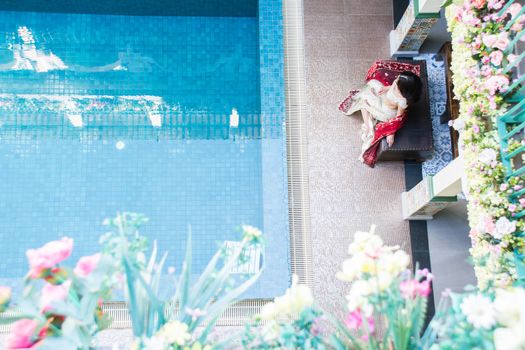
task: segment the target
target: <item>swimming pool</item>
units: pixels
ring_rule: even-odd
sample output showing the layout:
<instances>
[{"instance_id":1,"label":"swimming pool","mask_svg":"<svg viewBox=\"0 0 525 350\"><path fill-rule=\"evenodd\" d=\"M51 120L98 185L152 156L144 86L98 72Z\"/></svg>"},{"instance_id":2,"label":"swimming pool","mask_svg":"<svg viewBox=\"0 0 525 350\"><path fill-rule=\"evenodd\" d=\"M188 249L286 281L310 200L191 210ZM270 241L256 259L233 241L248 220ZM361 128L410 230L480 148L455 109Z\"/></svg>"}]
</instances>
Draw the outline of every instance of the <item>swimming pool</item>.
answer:
<instances>
[{"instance_id":1,"label":"swimming pool","mask_svg":"<svg viewBox=\"0 0 525 350\"><path fill-rule=\"evenodd\" d=\"M207 2L207 6L192 1L159 2L143 7L146 2L133 1L108 8L97 2L79 1L72 11L58 1L49 4L23 0L0 6L0 88L0 257L0 283L14 284L26 272L25 250L64 235L75 238L74 258L92 253L98 249L98 236L104 232L102 221L120 211L142 212L151 219L142 232L159 243L160 249L169 251L168 265L179 267L185 246L187 225L192 225L195 270L200 272L221 241L238 239L240 225L248 223L265 231L267 257L266 271L245 298L270 298L282 293L289 284L288 200L287 196L282 29L281 7L278 1L263 0L259 1Z\"/></svg>"}]
</instances>

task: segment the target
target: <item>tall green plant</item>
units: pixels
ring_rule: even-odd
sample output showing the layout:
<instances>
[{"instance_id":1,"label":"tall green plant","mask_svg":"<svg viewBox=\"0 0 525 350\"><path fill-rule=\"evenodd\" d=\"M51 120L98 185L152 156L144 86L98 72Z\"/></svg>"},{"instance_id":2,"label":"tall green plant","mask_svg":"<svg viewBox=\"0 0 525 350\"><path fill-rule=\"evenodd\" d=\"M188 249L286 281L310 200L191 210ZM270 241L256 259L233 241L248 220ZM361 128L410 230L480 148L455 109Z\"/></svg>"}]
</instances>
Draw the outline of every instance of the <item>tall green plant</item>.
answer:
<instances>
[{"instance_id":1,"label":"tall green plant","mask_svg":"<svg viewBox=\"0 0 525 350\"><path fill-rule=\"evenodd\" d=\"M222 313L257 281L264 268L264 262L261 232L250 226L243 226L243 239L232 247L223 243L196 281L192 281L192 240L191 229L188 229L186 253L182 269L174 295L165 300L158 296L163 269L167 254L157 259L157 246L155 242L147 264L145 260L146 244L138 230L145 221L145 217L135 214L125 213L108 222L113 231L103 237L104 250L110 252L119 260L124 274L125 286L125 297L128 302L134 335L143 345L153 340L163 342L157 338L164 335L164 345L171 348L186 345L187 341L180 341L175 344L168 339L174 327L182 333L181 339L189 339L188 335L194 333L199 326L205 326L196 339L197 343L204 344ZM257 261L263 261L256 273L240 273L232 274L233 270L243 266L255 254L261 255Z\"/></svg>"}]
</instances>

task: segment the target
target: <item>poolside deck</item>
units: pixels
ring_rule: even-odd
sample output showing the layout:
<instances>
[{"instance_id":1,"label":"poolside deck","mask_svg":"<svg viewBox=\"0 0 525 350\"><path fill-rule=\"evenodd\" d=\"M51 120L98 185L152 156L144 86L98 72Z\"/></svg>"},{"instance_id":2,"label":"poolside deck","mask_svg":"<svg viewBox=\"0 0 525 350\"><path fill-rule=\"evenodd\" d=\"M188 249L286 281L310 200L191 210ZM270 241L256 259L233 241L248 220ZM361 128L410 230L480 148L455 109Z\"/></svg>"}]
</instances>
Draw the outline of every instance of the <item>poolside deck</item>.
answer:
<instances>
[{"instance_id":1,"label":"poolside deck","mask_svg":"<svg viewBox=\"0 0 525 350\"><path fill-rule=\"evenodd\" d=\"M360 123L358 116L346 117L336 108L348 90L360 87L367 69L375 59L389 58L388 35L393 25L392 4L383 0L304 0L305 50L307 72L308 136L310 195L314 281L314 292L319 302L328 310L339 313L344 302L344 296L348 290L347 285L338 281L335 276L347 254L347 248L356 230L367 230L370 224L377 224L377 231L388 244L399 244L409 252L410 246L408 223L401 219L401 194L405 189L404 166L402 162L380 163L373 170L357 161L360 150L360 138L358 134Z\"/></svg>"}]
</instances>

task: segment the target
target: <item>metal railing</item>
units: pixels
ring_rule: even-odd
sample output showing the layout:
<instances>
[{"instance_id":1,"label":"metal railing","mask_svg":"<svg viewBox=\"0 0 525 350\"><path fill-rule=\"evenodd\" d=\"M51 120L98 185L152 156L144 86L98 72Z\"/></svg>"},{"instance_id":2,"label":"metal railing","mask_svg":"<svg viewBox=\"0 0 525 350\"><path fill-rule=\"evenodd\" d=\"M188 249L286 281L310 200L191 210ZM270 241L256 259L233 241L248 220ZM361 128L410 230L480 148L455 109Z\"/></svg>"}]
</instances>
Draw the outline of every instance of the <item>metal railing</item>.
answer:
<instances>
[{"instance_id":1,"label":"metal railing","mask_svg":"<svg viewBox=\"0 0 525 350\"><path fill-rule=\"evenodd\" d=\"M504 74L510 73L513 79L508 90L503 96L509 107L505 113L497 119L497 126L501 148L501 152L502 162L505 168L507 181L517 177L525 177L525 85L525 72L521 71L520 67L522 63L525 63L525 49L518 47L519 42L525 38L525 30L522 30L513 37L505 51L506 54L516 54L516 58L507 64L503 69ZM511 202L517 202L525 193L525 188L524 188L509 195ZM525 7L523 7L519 13L505 27L506 30L510 29L521 15L525 13ZM501 11L501 15L517 0L509 0ZM516 213L514 217L518 219L525 217L525 209L520 212Z\"/></svg>"}]
</instances>

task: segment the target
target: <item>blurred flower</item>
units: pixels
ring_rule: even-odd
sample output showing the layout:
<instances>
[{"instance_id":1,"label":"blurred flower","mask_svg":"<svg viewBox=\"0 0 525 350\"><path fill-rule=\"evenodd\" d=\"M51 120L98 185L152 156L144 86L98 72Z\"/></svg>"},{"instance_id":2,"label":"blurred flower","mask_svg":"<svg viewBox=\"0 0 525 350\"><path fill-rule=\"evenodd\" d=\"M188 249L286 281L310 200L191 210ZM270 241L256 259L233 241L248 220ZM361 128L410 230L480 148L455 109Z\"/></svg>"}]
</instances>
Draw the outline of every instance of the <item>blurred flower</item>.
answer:
<instances>
[{"instance_id":1,"label":"blurred flower","mask_svg":"<svg viewBox=\"0 0 525 350\"><path fill-rule=\"evenodd\" d=\"M261 308L260 315L260 317L264 320L269 321L267 320L272 320L278 317L280 311L279 308L275 302L271 302L266 304Z\"/></svg>"},{"instance_id":2,"label":"blurred flower","mask_svg":"<svg viewBox=\"0 0 525 350\"><path fill-rule=\"evenodd\" d=\"M501 92L505 91L508 88L509 84L509 80L507 76L503 75L496 75L489 78L485 81L485 88L488 89L490 94L493 95L497 93L498 91Z\"/></svg>"},{"instance_id":3,"label":"blurred flower","mask_svg":"<svg viewBox=\"0 0 525 350\"><path fill-rule=\"evenodd\" d=\"M171 321L165 324L160 330L157 334L157 336L164 337L170 345L175 344L179 346L185 345L187 341L191 340L191 335L188 331L189 328L188 325L177 320Z\"/></svg>"},{"instance_id":4,"label":"blurred flower","mask_svg":"<svg viewBox=\"0 0 525 350\"><path fill-rule=\"evenodd\" d=\"M155 335L155 336L145 339L143 345L142 350L162 350L167 349L169 344L167 344L167 342L165 338L161 336Z\"/></svg>"},{"instance_id":5,"label":"blurred flower","mask_svg":"<svg viewBox=\"0 0 525 350\"><path fill-rule=\"evenodd\" d=\"M206 315L206 311L202 310L198 309L200 308L192 309L191 309L187 307L185 310L187 314L191 316L193 321L197 320L197 319Z\"/></svg>"},{"instance_id":6,"label":"blurred flower","mask_svg":"<svg viewBox=\"0 0 525 350\"><path fill-rule=\"evenodd\" d=\"M500 289L496 291L496 295L494 303L494 307L496 311L496 316L499 326L494 333L494 342L496 350L519 350L525 348L525 289L518 287L508 289L504 290Z\"/></svg>"},{"instance_id":7,"label":"blurred flower","mask_svg":"<svg viewBox=\"0 0 525 350\"><path fill-rule=\"evenodd\" d=\"M77 276L82 277L86 277L95 269L98 264L100 260L101 255L99 253L90 256L86 256L82 257L78 260L77 264L74 270L74 272Z\"/></svg>"},{"instance_id":8,"label":"blurred flower","mask_svg":"<svg viewBox=\"0 0 525 350\"><path fill-rule=\"evenodd\" d=\"M42 290L40 301L40 307L43 312L50 312L53 308L52 304L55 302L63 301L67 299L69 293L69 289L71 285L71 281L67 281L59 285L55 285L46 283Z\"/></svg>"},{"instance_id":9,"label":"blurred flower","mask_svg":"<svg viewBox=\"0 0 525 350\"><path fill-rule=\"evenodd\" d=\"M465 315L468 321L476 328L481 328L488 329L492 327L496 323L494 308L492 302L489 298L479 294L474 294L468 296L464 298L460 306L462 311Z\"/></svg>"},{"instance_id":10,"label":"blurred flower","mask_svg":"<svg viewBox=\"0 0 525 350\"><path fill-rule=\"evenodd\" d=\"M516 327L508 328L497 328L494 332L494 345L496 350L522 350L525 345L525 333L523 330L522 325L521 328Z\"/></svg>"},{"instance_id":11,"label":"blurred flower","mask_svg":"<svg viewBox=\"0 0 525 350\"><path fill-rule=\"evenodd\" d=\"M10 288L5 286L0 286L0 313L5 311L7 308L11 300L12 294L12 292Z\"/></svg>"},{"instance_id":12,"label":"blurred flower","mask_svg":"<svg viewBox=\"0 0 525 350\"><path fill-rule=\"evenodd\" d=\"M30 267L29 275L33 278L39 278L45 270L52 268L70 256L73 246L73 240L67 237L60 239L62 240L49 242L40 248L36 249L31 249L26 252Z\"/></svg>"},{"instance_id":13,"label":"blurred flower","mask_svg":"<svg viewBox=\"0 0 525 350\"><path fill-rule=\"evenodd\" d=\"M477 8L480 9L484 7L487 1L488 0L472 0L472 5Z\"/></svg>"},{"instance_id":14,"label":"blurred flower","mask_svg":"<svg viewBox=\"0 0 525 350\"><path fill-rule=\"evenodd\" d=\"M273 303L266 304L261 310L260 317L265 320L271 320L280 317L296 318L304 309L313 306L314 299L311 291L309 287L305 285L298 284L298 278L294 275L292 279L292 286L288 288L283 296L277 297L275 298Z\"/></svg>"},{"instance_id":15,"label":"blurred flower","mask_svg":"<svg viewBox=\"0 0 525 350\"><path fill-rule=\"evenodd\" d=\"M504 58L502 51L498 50L494 51L489 55L491 63L495 65L496 66L500 66L503 60L503 56Z\"/></svg>"},{"instance_id":16,"label":"blurred flower","mask_svg":"<svg viewBox=\"0 0 525 350\"><path fill-rule=\"evenodd\" d=\"M412 299L419 295L419 296L423 297L427 297L431 292L430 281L426 279L422 281L418 281L417 279L410 279L401 282L399 287L402 296L406 299Z\"/></svg>"},{"instance_id":17,"label":"blurred flower","mask_svg":"<svg viewBox=\"0 0 525 350\"><path fill-rule=\"evenodd\" d=\"M38 333L39 325L36 321L29 319L22 319L12 324L10 332L6 340L5 344L7 349L27 349L34 348L38 347L38 343L45 335L47 331L46 328L42 328Z\"/></svg>"},{"instance_id":18,"label":"blurred flower","mask_svg":"<svg viewBox=\"0 0 525 350\"><path fill-rule=\"evenodd\" d=\"M350 255L362 252L372 257L376 257L383 245L383 241L380 237L374 234L375 228L373 224L368 232L364 231L357 231L354 236L354 240L349 246L348 251Z\"/></svg>"},{"instance_id":19,"label":"blurred flower","mask_svg":"<svg viewBox=\"0 0 525 350\"><path fill-rule=\"evenodd\" d=\"M358 330L362 328L363 324L364 316L361 311L362 310L357 309L347 314L344 320L344 323L348 329L353 330ZM366 317L367 325L363 327L366 332L365 335L367 340L368 334L374 333L375 329L375 323L373 317Z\"/></svg>"},{"instance_id":20,"label":"blurred flower","mask_svg":"<svg viewBox=\"0 0 525 350\"><path fill-rule=\"evenodd\" d=\"M248 225L243 225L242 228L244 235L247 239L256 241L260 239L262 235L262 232L258 229L252 226Z\"/></svg>"},{"instance_id":21,"label":"blurred flower","mask_svg":"<svg viewBox=\"0 0 525 350\"><path fill-rule=\"evenodd\" d=\"M488 4L487 5L489 9L491 9L498 10L502 8L504 0L488 0Z\"/></svg>"},{"instance_id":22,"label":"blurred flower","mask_svg":"<svg viewBox=\"0 0 525 350\"><path fill-rule=\"evenodd\" d=\"M516 2L510 5L510 6L506 11L506 13L511 15L512 18L514 18L518 15L522 8L522 5Z\"/></svg>"},{"instance_id":23,"label":"blurred flower","mask_svg":"<svg viewBox=\"0 0 525 350\"><path fill-rule=\"evenodd\" d=\"M516 231L516 221L511 221L505 217L501 217L496 221L496 225L495 230L493 236L498 239L502 239L505 235L510 234Z\"/></svg>"}]
</instances>

